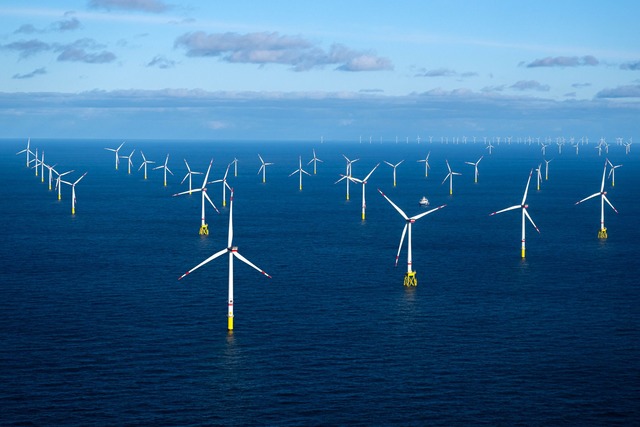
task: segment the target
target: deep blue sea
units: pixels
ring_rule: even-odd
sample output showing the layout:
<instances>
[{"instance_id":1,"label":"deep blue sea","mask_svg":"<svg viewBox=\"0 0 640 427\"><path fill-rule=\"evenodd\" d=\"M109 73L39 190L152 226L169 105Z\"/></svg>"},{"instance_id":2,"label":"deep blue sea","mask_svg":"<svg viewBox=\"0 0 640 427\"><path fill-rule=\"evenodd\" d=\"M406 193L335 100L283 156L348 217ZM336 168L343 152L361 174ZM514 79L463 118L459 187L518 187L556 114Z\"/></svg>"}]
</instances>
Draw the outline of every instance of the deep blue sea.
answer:
<instances>
[{"instance_id":1,"label":"deep blue sea","mask_svg":"<svg viewBox=\"0 0 640 427\"><path fill-rule=\"evenodd\" d=\"M549 177L537 191L534 173L527 201L539 234L527 223L527 258L520 259L520 210L493 216L489 213L520 203L530 170L544 163L539 145L499 144L490 156L483 144L397 143L127 141L119 154L134 150L135 171L128 176L125 159L115 171L113 153L103 149L118 146L122 140L31 140L31 149L45 150L45 161L60 171L76 170L64 178L75 179L88 172L76 188L76 214L72 216L70 187L64 186L61 201L25 164L26 139L0 140L1 253L0 290L0 425L76 426L99 425L260 425L275 426L352 425L442 426L461 425L636 425L640 424L640 150L614 145L600 157L593 143L581 147L578 157L572 147L548 147ZM218 258L178 282L178 276L226 246L229 206L222 207L222 186L211 183L209 193L221 214L206 207L210 236L200 237L200 195L170 197L186 188L184 158L194 171L204 171L213 157L210 180L221 178L228 163L238 158L238 177L230 171L228 181L234 189L234 242L240 253L274 277L270 280L239 261L235 263L235 330L227 333L227 257ZM419 282L416 288L405 288L406 245L397 268L394 264L404 220L375 189L379 188L410 216L423 212L417 201L426 195L433 206L448 205L413 224L413 265ZM605 156L617 165L614 188L608 179L604 189L619 213L605 207L609 239L599 241L600 201L596 198L575 206L576 201L599 191ZM361 186L352 184L349 202L344 181L334 184L346 170L343 155L354 159L353 176L363 178L378 162L398 163L396 188L390 166L381 163L367 184L367 218L361 221ZM140 150L158 166L169 152L169 185L164 188L161 169L142 179ZM298 155L309 173L313 148L321 160L315 176L303 176L303 191L298 189ZM473 167L464 163L481 157L479 183L473 183ZM457 173L449 196L445 159ZM263 185L258 154L270 163ZM422 162L429 151L431 168L426 178Z\"/></svg>"}]
</instances>

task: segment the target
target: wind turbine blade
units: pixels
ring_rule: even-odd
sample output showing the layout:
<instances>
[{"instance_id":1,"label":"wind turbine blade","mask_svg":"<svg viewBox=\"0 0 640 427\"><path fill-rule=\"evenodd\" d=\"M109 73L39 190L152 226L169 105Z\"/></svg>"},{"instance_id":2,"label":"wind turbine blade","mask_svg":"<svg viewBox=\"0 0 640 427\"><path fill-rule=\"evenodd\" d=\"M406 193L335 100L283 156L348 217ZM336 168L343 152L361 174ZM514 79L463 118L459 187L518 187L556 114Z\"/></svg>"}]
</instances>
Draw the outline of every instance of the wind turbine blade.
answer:
<instances>
[{"instance_id":1,"label":"wind turbine blade","mask_svg":"<svg viewBox=\"0 0 640 427\"><path fill-rule=\"evenodd\" d=\"M213 160L212 158L211 160L206 173L204 179L202 186L202 188L205 188L207 183L208 178L212 164Z\"/></svg>"},{"instance_id":2,"label":"wind turbine blade","mask_svg":"<svg viewBox=\"0 0 640 427\"><path fill-rule=\"evenodd\" d=\"M606 161L605 163L603 173L602 179L601 188L600 192L602 193L604 190L605 181L606 167Z\"/></svg>"},{"instance_id":3,"label":"wind turbine blade","mask_svg":"<svg viewBox=\"0 0 640 427\"><path fill-rule=\"evenodd\" d=\"M172 171L167 167L165 165L165 167L167 171L168 172L172 175L174 175Z\"/></svg>"},{"instance_id":4,"label":"wind turbine blade","mask_svg":"<svg viewBox=\"0 0 640 427\"><path fill-rule=\"evenodd\" d=\"M406 233L408 226L408 224L405 224L405 225L402 232L398 250L395 261L395 267L397 267L400 254L403 243Z\"/></svg>"},{"instance_id":5,"label":"wind turbine blade","mask_svg":"<svg viewBox=\"0 0 640 427\"><path fill-rule=\"evenodd\" d=\"M376 170L380 163L378 163L362 181L367 181L374 171Z\"/></svg>"},{"instance_id":6,"label":"wind turbine blade","mask_svg":"<svg viewBox=\"0 0 640 427\"><path fill-rule=\"evenodd\" d=\"M264 162L260 167L258 173L256 174L260 174L265 167Z\"/></svg>"},{"instance_id":7,"label":"wind turbine blade","mask_svg":"<svg viewBox=\"0 0 640 427\"><path fill-rule=\"evenodd\" d=\"M271 276L251 262L239 253L236 251L232 251L232 254L237 258L261 273L262 274L269 278L273 278Z\"/></svg>"},{"instance_id":8,"label":"wind turbine blade","mask_svg":"<svg viewBox=\"0 0 640 427\"><path fill-rule=\"evenodd\" d=\"M228 252L227 248L224 249L217 252L194 267L179 277L178 280L180 280L192 272L196 270L214 259Z\"/></svg>"},{"instance_id":9,"label":"wind turbine blade","mask_svg":"<svg viewBox=\"0 0 640 427\"><path fill-rule=\"evenodd\" d=\"M181 184L183 184L185 180L189 177L191 173L189 172L188 172L180 183Z\"/></svg>"},{"instance_id":10,"label":"wind turbine blade","mask_svg":"<svg viewBox=\"0 0 640 427\"><path fill-rule=\"evenodd\" d=\"M395 166L391 163L386 161L383 162L385 163L391 167L393 167Z\"/></svg>"},{"instance_id":11,"label":"wind turbine blade","mask_svg":"<svg viewBox=\"0 0 640 427\"><path fill-rule=\"evenodd\" d=\"M346 175L340 174L341 176L342 177L333 184L336 184L341 181L349 177Z\"/></svg>"},{"instance_id":12,"label":"wind turbine blade","mask_svg":"<svg viewBox=\"0 0 640 427\"><path fill-rule=\"evenodd\" d=\"M430 210L409 218L415 221L427 215L445 207L447 205L445 204L446 205L442 205Z\"/></svg>"},{"instance_id":13,"label":"wind turbine blade","mask_svg":"<svg viewBox=\"0 0 640 427\"><path fill-rule=\"evenodd\" d=\"M402 209L401 209L396 205L379 189L378 190L383 197L398 211L405 220L409 220L409 219Z\"/></svg>"},{"instance_id":14,"label":"wind turbine blade","mask_svg":"<svg viewBox=\"0 0 640 427\"><path fill-rule=\"evenodd\" d=\"M526 186L522 201L521 205L525 205L525 203L527 196L529 186L533 170L534 169L531 169Z\"/></svg>"},{"instance_id":15,"label":"wind turbine blade","mask_svg":"<svg viewBox=\"0 0 640 427\"><path fill-rule=\"evenodd\" d=\"M202 191L202 189L198 188L196 189L192 189L190 192L189 190L177 193L172 195L173 197L186 194L190 194L190 193Z\"/></svg>"},{"instance_id":16,"label":"wind turbine blade","mask_svg":"<svg viewBox=\"0 0 640 427\"><path fill-rule=\"evenodd\" d=\"M209 202L216 211L218 213L220 213L218 209L212 201L208 195L207 192L203 192L204 196Z\"/></svg>"},{"instance_id":17,"label":"wind turbine blade","mask_svg":"<svg viewBox=\"0 0 640 427\"><path fill-rule=\"evenodd\" d=\"M523 207L520 205L515 205L510 207L491 213L490 216L491 216L502 213L508 211L520 208Z\"/></svg>"},{"instance_id":18,"label":"wind turbine blade","mask_svg":"<svg viewBox=\"0 0 640 427\"><path fill-rule=\"evenodd\" d=\"M85 176L87 173L86 171L82 176L75 181L73 185L75 185L79 183Z\"/></svg>"},{"instance_id":19,"label":"wind turbine blade","mask_svg":"<svg viewBox=\"0 0 640 427\"><path fill-rule=\"evenodd\" d=\"M618 213L618 212L605 195L602 196L603 198L616 213Z\"/></svg>"},{"instance_id":20,"label":"wind turbine blade","mask_svg":"<svg viewBox=\"0 0 640 427\"><path fill-rule=\"evenodd\" d=\"M527 208L523 208L523 211L525 215L529 220L534 227L539 234L540 232L538 228L528 213L529 212L525 209Z\"/></svg>"},{"instance_id":21,"label":"wind turbine blade","mask_svg":"<svg viewBox=\"0 0 640 427\"><path fill-rule=\"evenodd\" d=\"M581 203L587 200L600 195L602 194L599 192L597 193L595 193L575 203L576 205Z\"/></svg>"},{"instance_id":22,"label":"wind turbine blade","mask_svg":"<svg viewBox=\"0 0 640 427\"><path fill-rule=\"evenodd\" d=\"M444 184L451 175L451 172L449 172L442 182L441 185Z\"/></svg>"},{"instance_id":23,"label":"wind turbine blade","mask_svg":"<svg viewBox=\"0 0 640 427\"><path fill-rule=\"evenodd\" d=\"M301 169L298 169L292 172L292 173L288 175L289 177L301 171L299 170Z\"/></svg>"},{"instance_id":24,"label":"wind turbine blade","mask_svg":"<svg viewBox=\"0 0 640 427\"><path fill-rule=\"evenodd\" d=\"M304 170L300 170L301 172L305 174L310 176L311 174Z\"/></svg>"}]
</instances>

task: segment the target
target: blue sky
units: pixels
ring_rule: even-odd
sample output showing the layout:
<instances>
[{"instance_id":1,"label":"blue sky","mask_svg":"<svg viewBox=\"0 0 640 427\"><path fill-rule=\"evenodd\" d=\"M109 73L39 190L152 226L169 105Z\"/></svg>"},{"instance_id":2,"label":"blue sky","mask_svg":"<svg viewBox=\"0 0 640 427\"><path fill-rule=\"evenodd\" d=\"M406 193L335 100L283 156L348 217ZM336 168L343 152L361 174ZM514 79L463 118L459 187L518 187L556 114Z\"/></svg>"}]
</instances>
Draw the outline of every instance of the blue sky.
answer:
<instances>
[{"instance_id":1,"label":"blue sky","mask_svg":"<svg viewBox=\"0 0 640 427\"><path fill-rule=\"evenodd\" d=\"M56 1L4 1L0 5L0 137L241 139L300 140L356 140L360 137L389 140L408 137L519 136L631 137L637 132L640 109L640 38L637 27L640 2L622 0L606 4L594 1L398 1L269 1L74 0Z\"/></svg>"}]
</instances>

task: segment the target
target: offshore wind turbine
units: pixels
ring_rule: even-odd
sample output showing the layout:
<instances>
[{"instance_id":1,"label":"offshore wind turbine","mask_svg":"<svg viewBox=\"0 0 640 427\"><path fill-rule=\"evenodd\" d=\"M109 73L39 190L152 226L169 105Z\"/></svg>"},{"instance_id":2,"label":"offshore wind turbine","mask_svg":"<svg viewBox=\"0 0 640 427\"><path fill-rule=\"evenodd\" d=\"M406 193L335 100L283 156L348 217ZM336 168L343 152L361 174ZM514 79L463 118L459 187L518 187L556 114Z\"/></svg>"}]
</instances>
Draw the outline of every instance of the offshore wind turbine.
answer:
<instances>
[{"instance_id":1,"label":"offshore wind turbine","mask_svg":"<svg viewBox=\"0 0 640 427\"><path fill-rule=\"evenodd\" d=\"M67 181L61 180L60 182L71 186L72 190L72 215L75 215L75 206L76 202L75 187L84 177L87 173L86 171L82 176L72 183Z\"/></svg>"},{"instance_id":2,"label":"offshore wind turbine","mask_svg":"<svg viewBox=\"0 0 640 427\"><path fill-rule=\"evenodd\" d=\"M105 148L105 150L111 151L115 153L115 169L118 170L119 160L119 152L120 148L124 145L125 142L122 142L118 148Z\"/></svg>"},{"instance_id":3,"label":"offshore wind turbine","mask_svg":"<svg viewBox=\"0 0 640 427\"><path fill-rule=\"evenodd\" d=\"M140 152L143 158L143 162L140 166L138 170L139 170L144 167L144 178L146 181L147 177L147 165L155 163L154 161L147 160L143 152L141 150Z\"/></svg>"},{"instance_id":4,"label":"offshore wind turbine","mask_svg":"<svg viewBox=\"0 0 640 427\"><path fill-rule=\"evenodd\" d=\"M44 169L46 165L45 164L45 154L44 149L41 154L41 158L40 162L41 172L40 171L41 178L41 182L45 183L44 182Z\"/></svg>"},{"instance_id":5,"label":"offshore wind turbine","mask_svg":"<svg viewBox=\"0 0 640 427\"><path fill-rule=\"evenodd\" d=\"M34 159L33 159L29 162L33 162L35 166L31 167L35 170L35 175L37 178L38 174L38 166L40 165L40 161L38 158L38 149L36 148L35 150Z\"/></svg>"},{"instance_id":6,"label":"offshore wind turbine","mask_svg":"<svg viewBox=\"0 0 640 427\"><path fill-rule=\"evenodd\" d=\"M421 159L416 161L419 162L424 162L425 164L425 177L428 177L428 170L430 167L428 160L429 162L430 151L429 151L425 159Z\"/></svg>"},{"instance_id":7,"label":"offshore wind turbine","mask_svg":"<svg viewBox=\"0 0 640 427\"><path fill-rule=\"evenodd\" d=\"M537 173L537 189L539 192L540 188L540 185L542 180L541 169L541 163L540 165L539 163L538 168L535 169Z\"/></svg>"},{"instance_id":8,"label":"offshore wind turbine","mask_svg":"<svg viewBox=\"0 0 640 427\"><path fill-rule=\"evenodd\" d=\"M262 274L271 279L271 276L252 263L238 252L238 247L233 245L233 189L231 189L230 202L229 224L228 233L228 240L227 247L217 252L194 267L178 278L180 280L197 269L211 261L225 254L228 254L229 271L228 280L228 330L232 331L234 327L234 277L233 258L236 258L258 271Z\"/></svg>"},{"instance_id":9,"label":"offshore wind turbine","mask_svg":"<svg viewBox=\"0 0 640 427\"><path fill-rule=\"evenodd\" d=\"M521 256L524 260L526 251L525 238L525 218L529 220L538 233L540 233L539 229L535 224L530 216L527 211L528 205L526 204L526 200L529 186L533 170L533 168L530 172L529 176L521 204L512 206L492 213L489 215L491 216L515 209L522 209L522 220L521 243Z\"/></svg>"},{"instance_id":10,"label":"offshore wind turbine","mask_svg":"<svg viewBox=\"0 0 640 427\"><path fill-rule=\"evenodd\" d=\"M489 150L489 155L493 154L492 153L492 149L495 148L491 143L491 142L490 140L488 144L485 148Z\"/></svg>"},{"instance_id":11,"label":"offshore wind turbine","mask_svg":"<svg viewBox=\"0 0 640 427\"><path fill-rule=\"evenodd\" d=\"M210 203L215 210L219 213L218 209L209 197L207 193L207 182L213 160L213 158L210 163L204 178L203 183L201 188L194 189L174 194L173 193L173 197L186 194L191 194L192 192L196 192L200 191L202 193L201 212L201 224L199 232L200 235L209 235L208 226L205 221L205 199Z\"/></svg>"},{"instance_id":12,"label":"offshore wind turbine","mask_svg":"<svg viewBox=\"0 0 640 427\"><path fill-rule=\"evenodd\" d=\"M398 166L404 162L404 159L402 160L396 164L393 164L389 162L385 161L383 162L385 163L391 167L393 168L393 186L396 187L396 170Z\"/></svg>"},{"instance_id":13,"label":"offshore wind turbine","mask_svg":"<svg viewBox=\"0 0 640 427\"><path fill-rule=\"evenodd\" d=\"M361 180L357 178L350 176L343 175L343 179L345 178L352 181L352 182L362 184L362 220L365 220L366 206L366 201L365 190L368 180L373 173L379 165L379 162L366 176L365 178Z\"/></svg>"},{"instance_id":14,"label":"offshore wind turbine","mask_svg":"<svg viewBox=\"0 0 640 427\"><path fill-rule=\"evenodd\" d=\"M548 160L544 159L543 159L545 162L545 180L548 180L548 176L549 164L553 159Z\"/></svg>"},{"instance_id":15,"label":"offshore wind turbine","mask_svg":"<svg viewBox=\"0 0 640 427\"><path fill-rule=\"evenodd\" d=\"M183 184L188 177L189 181L189 194L193 193L192 192L192 175L199 174L203 174L202 172L198 172L194 171L191 170L188 163L187 163L186 159L183 159L188 171L184 178L183 179L180 184Z\"/></svg>"},{"instance_id":16,"label":"offshore wind turbine","mask_svg":"<svg viewBox=\"0 0 640 427\"><path fill-rule=\"evenodd\" d=\"M475 162L464 162L467 164L474 166L474 182L477 183L478 181L478 165L483 158L483 156L482 156Z\"/></svg>"},{"instance_id":17,"label":"offshore wind turbine","mask_svg":"<svg viewBox=\"0 0 640 427\"><path fill-rule=\"evenodd\" d=\"M120 158L125 159L127 159L128 169L128 174L131 174L131 168L133 165L132 157L135 151L135 149L132 151L129 156L120 156Z\"/></svg>"},{"instance_id":18,"label":"offshore wind turbine","mask_svg":"<svg viewBox=\"0 0 640 427\"><path fill-rule=\"evenodd\" d=\"M264 161L260 154L258 154L259 158L261 162L261 165L258 172L259 175L261 171L262 173L262 182L265 183L266 181L266 166L273 165L273 163L269 163Z\"/></svg>"},{"instance_id":19,"label":"offshore wind turbine","mask_svg":"<svg viewBox=\"0 0 640 427\"><path fill-rule=\"evenodd\" d=\"M54 169L57 164L53 165L45 165L49 171L48 180L48 189L51 190L52 190L52 177L53 173L56 173L57 175L57 171Z\"/></svg>"},{"instance_id":20,"label":"offshore wind turbine","mask_svg":"<svg viewBox=\"0 0 640 427\"><path fill-rule=\"evenodd\" d=\"M322 163L323 161L319 159L316 155L315 149L313 149L313 158L306 164L311 164L313 161L313 174L316 175L317 169L317 162L321 162Z\"/></svg>"},{"instance_id":21,"label":"offshore wind turbine","mask_svg":"<svg viewBox=\"0 0 640 427\"><path fill-rule=\"evenodd\" d=\"M456 172L452 171L448 162L448 160L446 160L447 167L449 172L448 173L446 177L444 179L441 185L448 179L449 179L449 185L450 195L452 195L452 180L453 175L461 175L461 173Z\"/></svg>"},{"instance_id":22,"label":"offshore wind turbine","mask_svg":"<svg viewBox=\"0 0 640 427\"><path fill-rule=\"evenodd\" d=\"M611 182L611 186L614 187L615 185L615 169L616 169L623 166L622 164L618 165L616 165L614 166L607 158L607 161L611 168L609 172L608 177L611 177L612 181Z\"/></svg>"},{"instance_id":23,"label":"offshore wind turbine","mask_svg":"<svg viewBox=\"0 0 640 427\"><path fill-rule=\"evenodd\" d=\"M404 211L395 204L379 189L378 190L380 193L398 212L405 219L406 223L403 229L400 241L398 252L396 256L395 265L397 267L400 254L405 235L408 233L407 266L407 272L404 277L404 286L417 286L416 272L412 268L412 224L419 219L444 207L447 205L442 205L430 210L411 217L407 216Z\"/></svg>"},{"instance_id":24,"label":"offshore wind turbine","mask_svg":"<svg viewBox=\"0 0 640 427\"><path fill-rule=\"evenodd\" d=\"M153 168L153 170L162 169L164 169L164 185L166 188L167 184L167 172L169 172L172 176L173 174L167 165L169 157L169 154L167 154L164 164Z\"/></svg>"},{"instance_id":25,"label":"offshore wind turbine","mask_svg":"<svg viewBox=\"0 0 640 427\"><path fill-rule=\"evenodd\" d=\"M289 177L297 173L299 173L299 190L302 190L302 175L303 173L310 176L310 174L304 170L302 169L301 158L299 155L299 168L291 173L289 176Z\"/></svg>"},{"instance_id":26,"label":"offshore wind turbine","mask_svg":"<svg viewBox=\"0 0 640 427\"><path fill-rule=\"evenodd\" d=\"M28 140L26 148L16 153L16 155L23 154L21 153L26 153L26 166L28 169L30 162L30 158L29 160L30 154L34 154L30 149L30 138L28 138Z\"/></svg>"},{"instance_id":27,"label":"offshore wind turbine","mask_svg":"<svg viewBox=\"0 0 640 427\"><path fill-rule=\"evenodd\" d=\"M613 210L617 213L618 212L608 199L606 196L607 191L604 191L605 177L607 166L607 162L605 161L600 191L589 196L577 202L576 201L576 205L594 197L599 196L601 197L601 211L600 228L598 234L598 238L603 239L608 238L607 229L604 222L604 206L605 200Z\"/></svg>"},{"instance_id":28,"label":"offshore wind turbine","mask_svg":"<svg viewBox=\"0 0 640 427\"><path fill-rule=\"evenodd\" d=\"M63 173L58 173L56 170L56 174L59 176L56 179L56 184L55 188L57 189L58 193L58 200L61 200L61 177L70 173L74 172L74 170L70 170Z\"/></svg>"},{"instance_id":29,"label":"offshore wind turbine","mask_svg":"<svg viewBox=\"0 0 640 427\"><path fill-rule=\"evenodd\" d=\"M233 158L235 159L230 163L233 164L234 164L234 177L237 177L238 171L237 167L238 163L238 159L237 158Z\"/></svg>"},{"instance_id":30,"label":"offshore wind turbine","mask_svg":"<svg viewBox=\"0 0 640 427\"><path fill-rule=\"evenodd\" d=\"M209 182L210 183L217 183L221 182L223 183L222 188L222 206L225 207L226 205L226 190L228 187L231 191L231 187L227 184L227 177L229 170L230 167L233 162L228 165L223 178Z\"/></svg>"},{"instance_id":31,"label":"offshore wind turbine","mask_svg":"<svg viewBox=\"0 0 640 427\"><path fill-rule=\"evenodd\" d=\"M358 161L360 159L349 160L351 159L347 158L343 153L343 156L347 162L346 169L346 176L351 176L352 174L352 164ZM350 180L346 179L346 200L350 200L349 186ZM340 178L336 183L340 181L345 178Z\"/></svg>"}]
</instances>

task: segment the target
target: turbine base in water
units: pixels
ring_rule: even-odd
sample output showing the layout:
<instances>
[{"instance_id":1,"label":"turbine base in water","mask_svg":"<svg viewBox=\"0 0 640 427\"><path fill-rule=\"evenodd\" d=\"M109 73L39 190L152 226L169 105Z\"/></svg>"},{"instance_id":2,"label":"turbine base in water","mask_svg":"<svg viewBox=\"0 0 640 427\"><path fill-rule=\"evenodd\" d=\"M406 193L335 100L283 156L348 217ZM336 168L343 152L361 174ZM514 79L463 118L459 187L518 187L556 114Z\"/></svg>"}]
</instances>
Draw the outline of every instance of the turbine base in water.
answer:
<instances>
[{"instance_id":1,"label":"turbine base in water","mask_svg":"<svg viewBox=\"0 0 640 427\"><path fill-rule=\"evenodd\" d=\"M234 318L233 316L229 316L228 319L228 331L232 331L233 330L233 326Z\"/></svg>"},{"instance_id":2,"label":"turbine base in water","mask_svg":"<svg viewBox=\"0 0 640 427\"><path fill-rule=\"evenodd\" d=\"M416 272L412 271L413 272L407 272L404 277L404 286L413 286L413 287L417 286L417 283Z\"/></svg>"},{"instance_id":3,"label":"turbine base in water","mask_svg":"<svg viewBox=\"0 0 640 427\"><path fill-rule=\"evenodd\" d=\"M200 235L209 235L208 224L204 224L202 225L201 226L199 232Z\"/></svg>"},{"instance_id":4,"label":"turbine base in water","mask_svg":"<svg viewBox=\"0 0 640 427\"><path fill-rule=\"evenodd\" d=\"M607 233L607 229L605 228L603 228L599 230L598 234L598 238L601 239L607 239L608 237Z\"/></svg>"}]
</instances>

